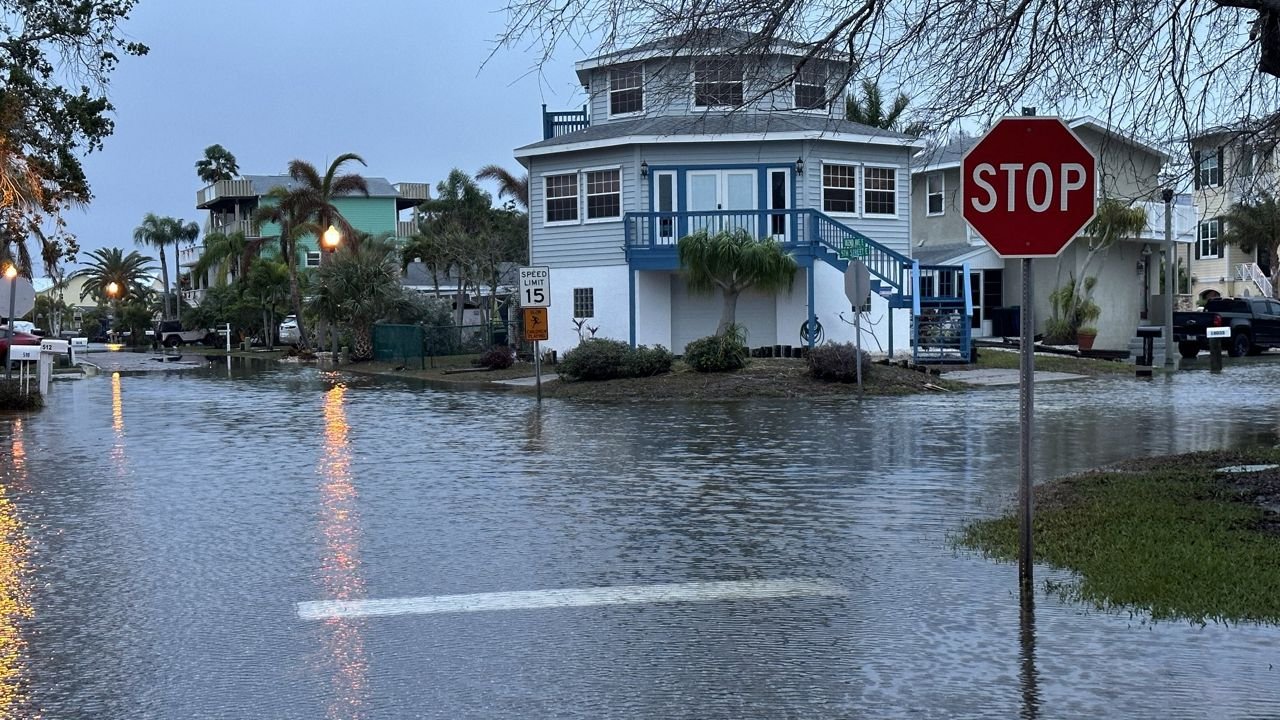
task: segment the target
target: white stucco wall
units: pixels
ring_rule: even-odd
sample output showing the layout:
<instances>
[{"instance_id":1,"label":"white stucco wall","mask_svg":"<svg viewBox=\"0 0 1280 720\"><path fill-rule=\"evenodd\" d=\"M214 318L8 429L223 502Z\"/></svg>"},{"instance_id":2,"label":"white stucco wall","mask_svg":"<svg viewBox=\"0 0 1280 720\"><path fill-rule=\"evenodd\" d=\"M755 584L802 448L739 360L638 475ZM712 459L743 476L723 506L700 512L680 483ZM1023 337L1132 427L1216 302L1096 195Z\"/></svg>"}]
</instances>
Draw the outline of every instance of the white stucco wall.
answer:
<instances>
[{"instance_id":1,"label":"white stucco wall","mask_svg":"<svg viewBox=\"0 0 1280 720\"><path fill-rule=\"evenodd\" d=\"M671 350L671 273L667 271L638 271L636 275L636 345L660 345Z\"/></svg>"},{"instance_id":2,"label":"white stucco wall","mask_svg":"<svg viewBox=\"0 0 1280 720\"><path fill-rule=\"evenodd\" d=\"M630 336L628 267L623 264L599 267L561 268L550 268L551 300L548 314L549 326L549 340L543 343L544 349L555 349L561 354L577 345L579 340L573 321L573 289L578 288L594 288L594 316L585 325L599 328L595 337L629 341Z\"/></svg>"},{"instance_id":3,"label":"white stucco wall","mask_svg":"<svg viewBox=\"0 0 1280 720\"><path fill-rule=\"evenodd\" d=\"M841 342L855 342L855 327L839 318L841 313L850 321L854 319L850 304L844 292L843 273L827 263L816 263L815 278L817 282L815 297L816 314L824 329L826 341ZM885 299L874 293L871 297L871 311L864 314L863 348L875 356L889 351L889 307ZM895 355L910 353L910 314L907 309L893 310L893 348Z\"/></svg>"}]
</instances>

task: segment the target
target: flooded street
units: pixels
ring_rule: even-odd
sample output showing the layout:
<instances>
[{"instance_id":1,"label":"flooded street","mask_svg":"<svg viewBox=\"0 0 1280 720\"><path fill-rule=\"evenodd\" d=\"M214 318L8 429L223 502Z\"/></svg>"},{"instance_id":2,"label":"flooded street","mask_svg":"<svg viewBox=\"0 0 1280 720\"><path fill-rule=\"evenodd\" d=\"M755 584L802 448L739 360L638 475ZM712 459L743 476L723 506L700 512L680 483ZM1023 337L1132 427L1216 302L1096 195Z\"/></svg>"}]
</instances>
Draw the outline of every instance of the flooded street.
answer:
<instances>
[{"instance_id":1,"label":"flooded street","mask_svg":"<svg viewBox=\"0 0 1280 720\"><path fill-rule=\"evenodd\" d=\"M56 384L43 413L0 419L0 450L13 453L0 478L0 717L95 718L884 718L1273 717L1280 704L1280 627L1150 624L1138 614L1101 612L1040 593L1033 617L1020 618L1015 567L952 548L950 537L966 520L995 514L1010 503L1017 481L1017 389L865 400L585 405L490 392L447 392L405 382L307 368L215 366L175 373L97 377ZM1037 480L1129 457L1278 440L1273 365L1256 363L1141 382L1124 377L1038 387ZM308 611L311 602L412 599L386 615ZM633 586L626 597L535 592ZM654 603L643 588L668 585L686 596ZM1039 568L1038 581L1066 576Z\"/></svg>"}]
</instances>

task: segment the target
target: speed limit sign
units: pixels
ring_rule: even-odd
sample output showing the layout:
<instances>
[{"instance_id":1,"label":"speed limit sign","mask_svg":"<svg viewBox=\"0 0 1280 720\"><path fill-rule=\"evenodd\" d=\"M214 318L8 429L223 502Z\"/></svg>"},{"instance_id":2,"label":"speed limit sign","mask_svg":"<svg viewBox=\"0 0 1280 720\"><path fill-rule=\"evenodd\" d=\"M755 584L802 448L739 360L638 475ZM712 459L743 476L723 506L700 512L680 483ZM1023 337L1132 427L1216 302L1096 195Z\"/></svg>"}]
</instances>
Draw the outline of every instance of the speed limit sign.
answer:
<instances>
[{"instance_id":1,"label":"speed limit sign","mask_svg":"<svg viewBox=\"0 0 1280 720\"><path fill-rule=\"evenodd\" d=\"M524 308L535 307L550 307L549 267L545 266L534 266L519 268L519 289L520 307Z\"/></svg>"}]
</instances>

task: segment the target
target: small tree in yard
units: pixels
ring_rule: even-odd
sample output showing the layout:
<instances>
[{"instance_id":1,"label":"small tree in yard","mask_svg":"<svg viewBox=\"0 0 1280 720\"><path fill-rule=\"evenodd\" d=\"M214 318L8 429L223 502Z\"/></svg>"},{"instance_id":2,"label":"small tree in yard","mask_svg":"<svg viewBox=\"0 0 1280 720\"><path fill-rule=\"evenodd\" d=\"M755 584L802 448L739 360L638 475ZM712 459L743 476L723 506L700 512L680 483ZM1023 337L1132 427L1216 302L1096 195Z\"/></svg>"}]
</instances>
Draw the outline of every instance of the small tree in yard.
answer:
<instances>
[{"instance_id":1,"label":"small tree in yard","mask_svg":"<svg viewBox=\"0 0 1280 720\"><path fill-rule=\"evenodd\" d=\"M757 240L742 229L730 231L722 231L711 236L704 230L680 239L678 245L679 261L687 276L688 287L695 292L711 293L718 289L723 293L724 304L716 335L723 335L736 324L736 304L741 293L751 287L767 292L775 292L792 286L798 266L794 258L785 252L777 241L772 239Z\"/></svg>"},{"instance_id":2,"label":"small tree in yard","mask_svg":"<svg viewBox=\"0 0 1280 720\"><path fill-rule=\"evenodd\" d=\"M1262 249L1271 260L1273 295L1278 280L1280 280L1280 262L1277 262L1277 254L1280 250L1280 205L1274 197L1265 194L1252 203L1234 203L1223 217L1222 243L1240 247L1245 252L1252 252L1256 249Z\"/></svg>"},{"instance_id":3,"label":"small tree in yard","mask_svg":"<svg viewBox=\"0 0 1280 720\"><path fill-rule=\"evenodd\" d=\"M1090 297L1098 278L1086 274L1094 260L1104 256L1117 241L1125 237L1135 237L1148 225L1145 209L1131 207L1113 198L1106 198L1099 203L1095 217L1086 228L1079 242L1085 243L1085 255L1077 270L1069 271L1067 282L1053 291L1050 296L1053 314L1048 323L1047 334L1051 342L1068 343L1073 341L1080 327L1096 320L1101 313Z\"/></svg>"}]
</instances>

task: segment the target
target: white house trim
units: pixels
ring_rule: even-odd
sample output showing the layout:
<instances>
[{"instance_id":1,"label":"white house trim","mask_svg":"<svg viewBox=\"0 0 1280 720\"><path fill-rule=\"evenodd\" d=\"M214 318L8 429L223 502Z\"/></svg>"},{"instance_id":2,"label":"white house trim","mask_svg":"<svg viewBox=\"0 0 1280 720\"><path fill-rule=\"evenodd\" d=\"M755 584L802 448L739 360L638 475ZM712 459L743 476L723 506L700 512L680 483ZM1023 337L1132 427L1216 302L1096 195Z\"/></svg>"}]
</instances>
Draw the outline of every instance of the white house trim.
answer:
<instances>
[{"instance_id":1,"label":"white house trim","mask_svg":"<svg viewBox=\"0 0 1280 720\"><path fill-rule=\"evenodd\" d=\"M786 132L679 135L630 135L613 138L517 149L513 154L517 159L629 145L648 144L726 142L748 142L802 140L824 140L901 147L924 148L924 141L912 138L895 138L886 136L820 131L786 131Z\"/></svg>"}]
</instances>

